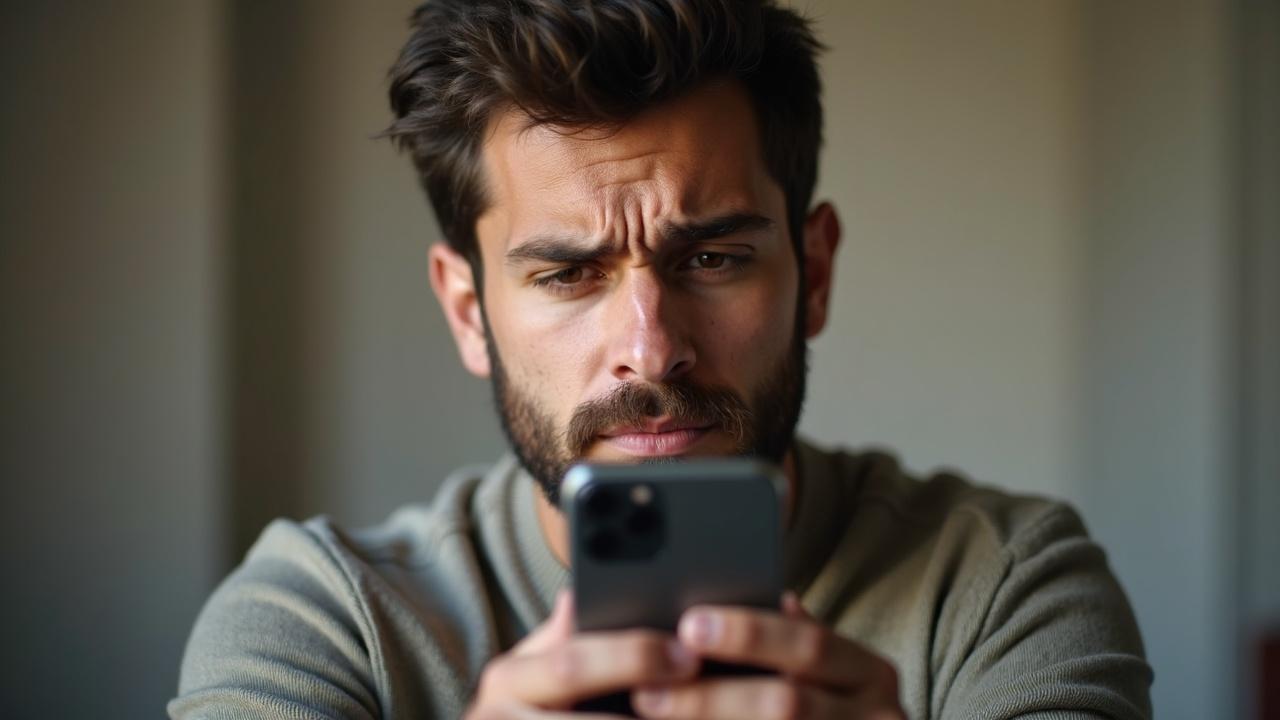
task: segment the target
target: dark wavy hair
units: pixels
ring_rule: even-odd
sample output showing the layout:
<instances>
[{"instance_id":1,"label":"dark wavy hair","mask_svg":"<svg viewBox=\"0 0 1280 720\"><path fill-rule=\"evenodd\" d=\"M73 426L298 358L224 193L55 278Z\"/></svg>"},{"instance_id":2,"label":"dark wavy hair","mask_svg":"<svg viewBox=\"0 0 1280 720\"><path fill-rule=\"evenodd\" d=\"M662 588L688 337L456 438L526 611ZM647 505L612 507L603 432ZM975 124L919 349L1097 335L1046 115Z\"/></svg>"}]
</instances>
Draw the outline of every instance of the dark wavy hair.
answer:
<instances>
[{"instance_id":1,"label":"dark wavy hair","mask_svg":"<svg viewBox=\"0 0 1280 720\"><path fill-rule=\"evenodd\" d=\"M734 78L746 89L758 117L763 153L768 171L785 192L790 233L797 256L802 256L802 228L816 181L822 122L819 74L815 58L821 48L807 19L768 0L427 0L412 15L410 36L390 74L390 101L396 120L384 133L411 155L447 242L479 268L474 223L487 206L480 154L485 130L494 114L515 106L526 112L533 122L570 126L619 125L643 110L717 78Z\"/></svg>"}]
</instances>

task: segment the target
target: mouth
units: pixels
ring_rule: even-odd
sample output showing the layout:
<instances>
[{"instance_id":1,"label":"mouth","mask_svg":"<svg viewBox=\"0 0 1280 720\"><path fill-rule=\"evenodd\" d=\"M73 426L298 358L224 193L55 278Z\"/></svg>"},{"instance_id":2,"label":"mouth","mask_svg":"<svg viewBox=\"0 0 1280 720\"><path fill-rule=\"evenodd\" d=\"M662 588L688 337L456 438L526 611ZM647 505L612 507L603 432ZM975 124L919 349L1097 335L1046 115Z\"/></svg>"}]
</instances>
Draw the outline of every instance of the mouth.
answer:
<instances>
[{"instance_id":1,"label":"mouth","mask_svg":"<svg viewBox=\"0 0 1280 720\"><path fill-rule=\"evenodd\" d=\"M628 455L649 457L672 456L687 452L712 430L713 426L707 423L685 422L659 418L639 426L620 426L609 429L599 435L600 440L607 446Z\"/></svg>"}]
</instances>

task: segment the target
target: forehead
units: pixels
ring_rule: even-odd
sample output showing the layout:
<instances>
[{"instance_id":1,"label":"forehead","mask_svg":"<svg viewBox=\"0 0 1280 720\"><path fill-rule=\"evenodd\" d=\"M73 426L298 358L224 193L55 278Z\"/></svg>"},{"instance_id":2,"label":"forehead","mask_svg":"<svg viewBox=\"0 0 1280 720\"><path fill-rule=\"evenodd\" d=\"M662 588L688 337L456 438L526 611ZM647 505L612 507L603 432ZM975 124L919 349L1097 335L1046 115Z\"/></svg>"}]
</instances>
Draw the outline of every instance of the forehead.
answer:
<instances>
[{"instance_id":1,"label":"forehead","mask_svg":"<svg viewBox=\"0 0 1280 720\"><path fill-rule=\"evenodd\" d=\"M621 126L605 128L566 128L529 124L526 114L510 110L495 121L484 146L483 157L488 210L480 216L480 228L506 226L507 238L524 224L581 227L599 224L600 217L620 208L644 207L646 213L673 219L692 218L712 213L763 207L772 190L779 190L766 171L755 113L744 90L737 83L724 82L707 85L646 111Z\"/></svg>"}]
</instances>

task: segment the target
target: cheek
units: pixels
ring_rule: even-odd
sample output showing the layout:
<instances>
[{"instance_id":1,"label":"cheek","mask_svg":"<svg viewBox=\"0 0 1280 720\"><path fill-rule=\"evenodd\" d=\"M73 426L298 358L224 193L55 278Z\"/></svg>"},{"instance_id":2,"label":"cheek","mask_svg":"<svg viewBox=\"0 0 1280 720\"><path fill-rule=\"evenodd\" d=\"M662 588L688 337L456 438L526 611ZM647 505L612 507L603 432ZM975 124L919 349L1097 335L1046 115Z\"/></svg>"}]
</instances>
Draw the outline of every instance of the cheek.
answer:
<instances>
[{"instance_id":1,"label":"cheek","mask_svg":"<svg viewBox=\"0 0 1280 720\"><path fill-rule=\"evenodd\" d=\"M782 275L735 296L730 306L708 314L704 319L706 341L699 352L715 366L716 374L736 379L754 378L774 368L779 354L789 348L794 334L796 283L793 277Z\"/></svg>"},{"instance_id":2,"label":"cheek","mask_svg":"<svg viewBox=\"0 0 1280 720\"><path fill-rule=\"evenodd\" d=\"M592 349L596 344L588 325L580 320L526 307L520 308L520 303L505 303L501 312L496 309L491 315L494 339L512 385L563 423L575 408L590 367Z\"/></svg>"}]
</instances>

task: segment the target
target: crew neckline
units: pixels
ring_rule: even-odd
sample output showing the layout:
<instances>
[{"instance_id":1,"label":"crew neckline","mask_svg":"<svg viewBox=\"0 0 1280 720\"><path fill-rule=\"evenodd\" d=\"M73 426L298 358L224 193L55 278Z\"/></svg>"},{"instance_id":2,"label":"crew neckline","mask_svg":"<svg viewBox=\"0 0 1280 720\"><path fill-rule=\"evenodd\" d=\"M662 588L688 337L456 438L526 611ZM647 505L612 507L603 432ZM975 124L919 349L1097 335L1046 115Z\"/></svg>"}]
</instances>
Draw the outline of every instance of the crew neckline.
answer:
<instances>
[{"instance_id":1,"label":"crew neckline","mask_svg":"<svg viewBox=\"0 0 1280 720\"><path fill-rule=\"evenodd\" d=\"M478 491L481 510L477 519L485 552L494 570L501 587L525 632L539 624L549 615L557 593L570 585L571 572L552 553L542 533L535 505L537 484L509 452L499 461L482 481ZM822 453L804 441L796 440L794 447L798 484L792 522L783 533L783 554L785 587L802 595L825 561L832 533L839 529L836 522L841 489Z\"/></svg>"}]
</instances>

